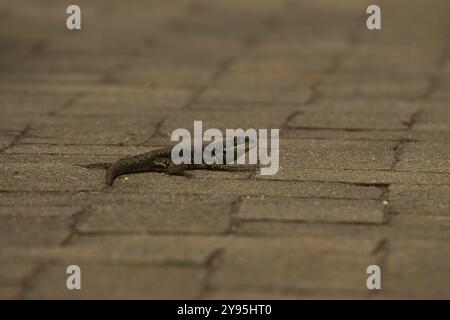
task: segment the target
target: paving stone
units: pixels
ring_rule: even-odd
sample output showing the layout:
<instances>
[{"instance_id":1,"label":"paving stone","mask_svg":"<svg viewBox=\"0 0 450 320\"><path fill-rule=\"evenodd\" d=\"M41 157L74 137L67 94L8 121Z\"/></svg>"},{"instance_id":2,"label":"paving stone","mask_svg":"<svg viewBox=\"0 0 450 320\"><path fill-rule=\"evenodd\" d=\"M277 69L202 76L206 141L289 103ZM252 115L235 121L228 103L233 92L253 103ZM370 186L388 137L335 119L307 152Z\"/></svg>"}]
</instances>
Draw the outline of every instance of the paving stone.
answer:
<instances>
[{"instance_id":1,"label":"paving stone","mask_svg":"<svg viewBox=\"0 0 450 320\"><path fill-rule=\"evenodd\" d=\"M410 55L407 57L401 57L402 50L395 46L388 51L392 51L389 56L383 55L382 58L373 54L358 55L352 54L345 58L341 63L341 70L344 72L354 71L358 73L373 72L380 70L388 70L393 74L404 73L406 69L408 73L416 71L428 71L433 69L435 62L439 59L437 51L430 54L425 54L423 51L421 55L414 56ZM410 78L408 82L399 83L402 85L413 85L420 83L424 86L427 80L424 76L418 81L413 81L420 79L414 78ZM425 57L429 59L428 61L424 61ZM334 79L331 76L330 79Z\"/></svg>"},{"instance_id":2,"label":"paving stone","mask_svg":"<svg viewBox=\"0 0 450 320\"><path fill-rule=\"evenodd\" d=\"M341 292L352 291L367 292L366 284L366 270L367 266L377 261L377 256L372 254L377 243L361 240L357 242L353 239L338 239L330 240L319 238L311 238L305 237L300 239L254 239L250 240L244 239L238 239L234 246L227 247L221 259L222 263L220 269L214 272L210 285L214 289L235 289L243 287L249 289L276 288L285 288L294 291L308 292L319 289L323 292L339 289ZM333 264L333 268L326 268L328 264Z\"/></svg>"},{"instance_id":3,"label":"paving stone","mask_svg":"<svg viewBox=\"0 0 450 320\"><path fill-rule=\"evenodd\" d=\"M408 171L435 172L440 173L450 173L450 143L444 142L416 142L414 143L408 143L402 148L400 158L398 162L395 166L395 170Z\"/></svg>"},{"instance_id":4,"label":"paving stone","mask_svg":"<svg viewBox=\"0 0 450 320\"><path fill-rule=\"evenodd\" d=\"M86 191L60 192L57 191L53 192L0 192L0 198L2 206L18 207L49 207L53 206L62 207L74 207L78 205L95 207L96 206L121 205L126 204L140 206L149 206L157 204L164 204L177 203L181 205L190 205L194 203L201 205L206 205L210 203L230 203L238 201L238 197L231 195L229 196L217 194L204 195L190 194L177 194L156 192L151 194L117 193L93 191Z\"/></svg>"},{"instance_id":5,"label":"paving stone","mask_svg":"<svg viewBox=\"0 0 450 320\"><path fill-rule=\"evenodd\" d=\"M200 102L219 103L223 101L231 104L240 103L267 104L294 103L305 102L303 97L307 97L311 92L310 88L318 81L320 80L323 74L322 69L329 65L331 58L326 59L320 59L321 64L310 61L314 64L308 67L302 65L303 70L278 71L264 70L251 72L237 71L230 71L218 79L213 90L207 92L205 96L200 97ZM234 101L231 96L237 96L240 98ZM230 94L230 97L224 95L221 91ZM269 100L262 100L268 94ZM247 89L247 93L242 93L243 89ZM263 91L270 90L271 94ZM277 90L280 94L276 95Z\"/></svg>"},{"instance_id":6,"label":"paving stone","mask_svg":"<svg viewBox=\"0 0 450 320\"><path fill-rule=\"evenodd\" d=\"M54 84L58 84L62 83L71 84L77 83L84 84L96 84L102 80L102 75L94 73L48 73L44 75L37 73L24 72L22 73L18 72L9 73L0 75L0 82L13 83L32 83L36 82Z\"/></svg>"},{"instance_id":7,"label":"paving stone","mask_svg":"<svg viewBox=\"0 0 450 320\"><path fill-rule=\"evenodd\" d=\"M161 233L168 232L174 233L179 232L210 233L224 233L229 229L231 212L233 207L231 203L187 203L182 205L176 203L167 203L140 205L131 204L125 205L103 206L95 207L88 215L77 227L81 232L157 232Z\"/></svg>"},{"instance_id":8,"label":"paving stone","mask_svg":"<svg viewBox=\"0 0 450 320\"><path fill-rule=\"evenodd\" d=\"M426 92L428 83L424 81L417 83L400 84L396 83L382 83L366 85L362 84L356 85L347 85L343 84L336 86L334 83L329 85L325 84L320 86L319 90L322 95L329 99L367 98L373 100L381 97L381 99L392 98L415 98Z\"/></svg>"},{"instance_id":9,"label":"paving stone","mask_svg":"<svg viewBox=\"0 0 450 320\"><path fill-rule=\"evenodd\" d=\"M441 136L449 137L448 131L450 131L450 125L447 120L450 116L450 112L447 104L444 99L443 101L434 101L429 104L427 108L423 108L417 117L417 121L413 124L412 130L416 131L438 131Z\"/></svg>"},{"instance_id":10,"label":"paving stone","mask_svg":"<svg viewBox=\"0 0 450 320\"><path fill-rule=\"evenodd\" d=\"M163 174L153 174L132 175L116 180L113 191L118 193L125 192L147 193L158 192L167 192L183 194L212 194L229 195L252 196L275 196L294 197L337 198L372 199L378 199L384 191L380 188L372 186L365 186L340 183L298 182L291 181L247 180L239 180L225 179L221 180L207 179L189 179L182 177L169 177Z\"/></svg>"},{"instance_id":11,"label":"paving stone","mask_svg":"<svg viewBox=\"0 0 450 320\"><path fill-rule=\"evenodd\" d=\"M259 87L255 86L250 86L237 88L221 87L207 89L201 96L199 100L202 103L239 103L243 102L250 103L248 102L262 104L267 103L272 104L276 103L280 104L289 103L295 103L300 104L306 102L312 94L312 92L309 86L296 87L274 88L269 86L265 87Z\"/></svg>"},{"instance_id":12,"label":"paving stone","mask_svg":"<svg viewBox=\"0 0 450 320\"><path fill-rule=\"evenodd\" d=\"M293 118L288 124L288 127L297 128L325 129L372 130L404 130L408 129L408 124L419 107L418 105L406 102L385 101L377 102L368 102L364 100L349 101L345 100L324 100L314 105L314 107L302 109L301 113Z\"/></svg>"},{"instance_id":13,"label":"paving stone","mask_svg":"<svg viewBox=\"0 0 450 320\"><path fill-rule=\"evenodd\" d=\"M406 299L418 299L423 298L444 299L448 297L449 287L448 274L449 262L446 258L449 253L449 249L448 242L428 241L416 241L412 239L404 239L406 240L392 242L389 247L389 259L387 259L386 271L383 274L383 291L392 296L402 297Z\"/></svg>"},{"instance_id":14,"label":"paving stone","mask_svg":"<svg viewBox=\"0 0 450 320\"><path fill-rule=\"evenodd\" d=\"M0 206L0 219L10 218L19 219L24 219L43 218L47 219L60 218L68 218L73 216L77 213L84 209L81 207L77 207L49 206L31 207L23 206L25 207L17 206Z\"/></svg>"},{"instance_id":15,"label":"paving stone","mask_svg":"<svg viewBox=\"0 0 450 320\"><path fill-rule=\"evenodd\" d=\"M136 144L141 143L148 139L154 132L158 119L150 117L132 116L118 116L51 116L41 120L33 125L29 131L29 135L35 139L24 139L23 142L47 144L113 144L117 145L128 144ZM114 131L109 129L114 127Z\"/></svg>"},{"instance_id":16,"label":"paving stone","mask_svg":"<svg viewBox=\"0 0 450 320\"><path fill-rule=\"evenodd\" d=\"M28 247L23 246L3 248L0 252L0 260L9 260L19 262L32 262L44 264L49 264L58 262L62 263L94 265L116 265L139 266L147 265L162 266L204 266L212 254L226 244L225 238L210 236L178 236L162 235L154 236L142 234L124 234L122 235L105 235L75 236L68 245L62 246L48 245L40 247Z\"/></svg>"},{"instance_id":17,"label":"paving stone","mask_svg":"<svg viewBox=\"0 0 450 320\"><path fill-rule=\"evenodd\" d=\"M76 165L83 166L95 163L111 163L117 160L118 156L108 155L72 155L62 154L58 155L50 154L0 154L0 162L3 163L56 163Z\"/></svg>"},{"instance_id":18,"label":"paving stone","mask_svg":"<svg viewBox=\"0 0 450 320\"><path fill-rule=\"evenodd\" d=\"M0 150L4 150L5 149L13 143L18 135L17 133L16 135L10 134L0 134Z\"/></svg>"},{"instance_id":19,"label":"paving stone","mask_svg":"<svg viewBox=\"0 0 450 320\"><path fill-rule=\"evenodd\" d=\"M379 185L382 187L387 184L399 184L403 183L412 184L447 185L450 183L450 175L441 173L409 172L403 172L383 170L371 170L329 169L313 169L291 168L283 165L275 176L258 176L257 179L272 180L309 181L338 182L343 182L356 184Z\"/></svg>"},{"instance_id":20,"label":"paving stone","mask_svg":"<svg viewBox=\"0 0 450 320\"><path fill-rule=\"evenodd\" d=\"M167 114L168 109L181 108L187 103L193 93L189 90L178 88L157 88L142 90L134 89L118 90L114 92L94 92L84 95L73 104L62 111L62 114L79 115L120 115L139 114L143 117L156 122Z\"/></svg>"},{"instance_id":21,"label":"paving stone","mask_svg":"<svg viewBox=\"0 0 450 320\"><path fill-rule=\"evenodd\" d=\"M306 236L314 237L318 235L332 239L339 237L350 237L354 239L360 238L374 240L382 238L391 240L412 238L424 241L430 240L439 241L448 241L449 237L446 218L441 216L407 215L396 215L388 214L387 224L350 224L346 223L336 224L306 221L268 221L246 220L244 221L234 220L232 226L231 233L239 236L254 237L263 237L276 238L281 237L296 238Z\"/></svg>"},{"instance_id":22,"label":"paving stone","mask_svg":"<svg viewBox=\"0 0 450 320\"><path fill-rule=\"evenodd\" d=\"M68 74L93 74L100 75L116 67L123 59L123 55L113 54L95 54L77 51L79 52L47 52L44 54L32 56L18 64L11 66L5 66L5 68L9 68L15 73L25 73L31 70L37 75L45 73L65 75Z\"/></svg>"},{"instance_id":23,"label":"paving stone","mask_svg":"<svg viewBox=\"0 0 450 320\"><path fill-rule=\"evenodd\" d=\"M300 140L280 139L280 171L272 177L279 179L283 177L292 176L293 172L298 169L334 169L389 170L392 166L394 162L394 148L398 144L394 142L374 141L352 141L330 140L308 140L304 139ZM286 169L286 173L282 172Z\"/></svg>"},{"instance_id":24,"label":"paving stone","mask_svg":"<svg viewBox=\"0 0 450 320\"><path fill-rule=\"evenodd\" d=\"M411 214L433 216L439 216L448 217L450 214L450 185L440 186L414 185L399 184L401 185L391 185L389 188L389 199L390 205L393 211L403 215Z\"/></svg>"},{"instance_id":25,"label":"paving stone","mask_svg":"<svg viewBox=\"0 0 450 320\"><path fill-rule=\"evenodd\" d=\"M7 286L13 286L15 285L20 286L24 281L24 279L32 273L36 266L32 264L20 264L6 261L2 261L0 268L0 287Z\"/></svg>"},{"instance_id":26,"label":"paving stone","mask_svg":"<svg viewBox=\"0 0 450 320\"><path fill-rule=\"evenodd\" d=\"M46 207L51 206L62 206L66 205L73 196L73 194L69 192L38 192L0 192L0 202L2 206L9 206L13 207L18 206L23 206L38 207L42 206Z\"/></svg>"},{"instance_id":27,"label":"paving stone","mask_svg":"<svg viewBox=\"0 0 450 320\"><path fill-rule=\"evenodd\" d=\"M381 201L367 200L347 200L325 199L309 199L287 198L268 198L260 199L252 198L243 200L240 205L236 218L240 220L255 220L294 221L313 222L336 223L370 223L379 224L384 222L384 207Z\"/></svg>"},{"instance_id":28,"label":"paving stone","mask_svg":"<svg viewBox=\"0 0 450 320\"><path fill-rule=\"evenodd\" d=\"M0 285L0 299L5 300L10 300L19 299L23 290L22 286L18 285Z\"/></svg>"},{"instance_id":29,"label":"paving stone","mask_svg":"<svg viewBox=\"0 0 450 320\"><path fill-rule=\"evenodd\" d=\"M418 139L419 133L415 135L409 131L399 130L389 130L381 131L350 129L341 129L297 128L289 127L284 129L280 133L281 139L319 139L330 140L334 139L345 140L366 140L370 141L374 140L389 141L396 141L412 139Z\"/></svg>"},{"instance_id":30,"label":"paving stone","mask_svg":"<svg viewBox=\"0 0 450 320\"><path fill-rule=\"evenodd\" d=\"M115 83L124 84L155 85L166 86L178 86L194 88L200 87L207 84L215 70L213 67L209 68L204 68L194 67L187 65L181 67L170 64L163 66L148 66L146 69L141 66L132 67L117 74L112 77L112 81Z\"/></svg>"},{"instance_id":31,"label":"paving stone","mask_svg":"<svg viewBox=\"0 0 450 320\"><path fill-rule=\"evenodd\" d=\"M140 67L149 69L149 73L161 66L183 67L214 68L225 60L238 55L242 49L242 39L235 37L219 38L213 34L202 33L198 32L194 33L186 32L186 30L179 29L178 21L173 21L172 28L165 33L165 36L157 39L150 40L151 43L140 50L143 54L134 58L130 65L133 67ZM202 55L202 59L197 58Z\"/></svg>"},{"instance_id":32,"label":"paving stone","mask_svg":"<svg viewBox=\"0 0 450 320\"><path fill-rule=\"evenodd\" d=\"M236 290L211 290L211 292L207 292L203 297L204 299L209 300L248 300L252 299L261 300L293 300L299 298L295 294L288 292L286 293L273 290L271 291L261 292L261 290L248 291Z\"/></svg>"},{"instance_id":33,"label":"paving stone","mask_svg":"<svg viewBox=\"0 0 450 320\"><path fill-rule=\"evenodd\" d=\"M72 156L81 155L86 156L91 155L106 156L104 155L124 156L142 153L157 149L154 147L122 146L94 145L61 145L39 144L20 144L6 150L4 154L19 155L68 155Z\"/></svg>"},{"instance_id":34,"label":"paving stone","mask_svg":"<svg viewBox=\"0 0 450 320\"><path fill-rule=\"evenodd\" d=\"M297 111L301 110L302 106L297 103L288 103L284 104L272 103L274 104L251 102L216 102L212 103L199 101L195 101L189 108L191 110L201 110L206 111L217 110L228 111L229 113L233 113L242 109L250 109L246 111L267 113L274 112L272 111L277 110L284 114L287 113L293 113Z\"/></svg>"},{"instance_id":35,"label":"paving stone","mask_svg":"<svg viewBox=\"0 0 450 320\"><path fill-rule=\"evenodd\" d=\"M75 96L66 94L61 92L36 92L32 93L20 92L13 92L3 91L0 100L0 107L3 113L3 120L2 122L9 118L25 116L33 116L35 117L59 109Z\"/></svg>"},{"instance_id":36,"label":"paving stone","mask_svg":"<svg viewBox=\"0 0 450 320\"><path fill-rule=\"evenodd\" d=\"M30 219L1 217L0 232L2 235L2 240L0 245L2 248L14 246L24 247L31 246L36 246L57 245L66 239L69 235L71 233L72 219L68 218L56 218L46 219L36 218Z\"/></svg>"},{"instance_id":37,"label":"paving stone","mask_svg":"<svg viewBox=\"0 0 450 320\"><path fill-rule=\"evenodd\" d=\"M205 276L205 270L189 267L172 267L168 266L160 267L138 266L108 266L80 265L81 271L81 290L67 290L66 285L67 276L66 272L67 265L55 265L45 268L34 281L32 289L26 294L26 299L190 299L197 298L202 288L202 281Z\"/></svg>"},{"instance_id":38,"label":"paving stone","mask_svg":"<svg viewBox=\"0 0 450 320\"><path fill-rule=\"evenodd\" d=\"M188 130L193 134L194 121L202 121L203 132L210 128L216 128L220 130L225 134L225 129L236 129L240 128L246 130L250 128L257 129L279 129L292 111L288 109L281 110L271 109L260 109L256 118L254 111L246 109L236 110L232 112L225 110L195 110L185 111L181 113L175 113L166 119L160 129L160 131L163 135L168 137L168 143L173 130L180 128L184 128Z\"/></svg>"},{"instance_id":39,"label":"paving stone","mask_svg":"<svg viewBox=\"0 0 450 320\"><path fill-rule=\"evenodd\" d=\"M200 206L206 206L213 203L218 204L233 203L237 201L239 197L232 195L210 194L181 194L162 192L158 191L150 194L126 193L106 192L81 192L74 194L68 199L67 203L73 205L77 203L83 203L83 205L96 206L120 205L129 204L143 207L144 206L156 205L167 206L175 203L187 207L196 204Z\"/></svg>"},{"instance_id":40,"label":"paving stone","mask_svg":"<svg viewBox=\"0 0 450 320\"><path fill-rule=\"evenodd\" d=\"M75 166L62 164L42 163L35 164L31 163L6 163L1 166L0 171L2 178L0 182L0 191L64 191L87 190L100 190L103 186L103 174L97 170L90 170Z\"/></svg>"},{"instance_id":41,"label":"paving stone","mask_svg":"<svg viewBox=\"0 0 450 320\"><path fill-rule=\"evenodd\" d=\"M428 234L432 230L437 233L447 232L450 225L450 217L447 215L427 215L422 213L416 214L409 213L405 213L398 214L391 217L389 223L394 226L402 228L409 228L414 230L423 229L422 233Z\"/></svg>"},{"instance_id":42,"label":"paving stone","mask_svg":"<svg viewBox=\"0 0 450 320\"><path fill-rule=\"evenodd\" d=\"M353 140L364 140L399 141L404 140L417 141L449 141L450 137L442 133L442 131L420 131L416 130L412 131L400 130L391 130L381 131L350 129L336 129L296 128L285 128L280 133L280 137L288 139L326 139Z\"/></svg>"},{"instance_id":43,"label":"paving stone","mask_svg":"<svg viewBox=\"0 0 450 320\"><path fill-rule=\"evenodd\" d=\"M320 36L305 31L301 36L302 42L297 41L299 38L298 30L292 34L288 34L291 31L292 23L283 30L276 30L280 32L269 33L265 35L264 40L256 44L254 48L246 54L247 61L255 60L259 62L263 62L267 59L272 59L276 58L285 61L287 60L299 63L298 57L316 59L322 61L328 58L333 58L335 54L344 54L349 48L348 43L344 40L347 32L340 31L340 36L335 34L331 29L327 28L326 32L322 29ZM309 26L311 31L312 26L311 23ZM318 32L320 30L312 30Z\"/></svg>"}]
</instances>

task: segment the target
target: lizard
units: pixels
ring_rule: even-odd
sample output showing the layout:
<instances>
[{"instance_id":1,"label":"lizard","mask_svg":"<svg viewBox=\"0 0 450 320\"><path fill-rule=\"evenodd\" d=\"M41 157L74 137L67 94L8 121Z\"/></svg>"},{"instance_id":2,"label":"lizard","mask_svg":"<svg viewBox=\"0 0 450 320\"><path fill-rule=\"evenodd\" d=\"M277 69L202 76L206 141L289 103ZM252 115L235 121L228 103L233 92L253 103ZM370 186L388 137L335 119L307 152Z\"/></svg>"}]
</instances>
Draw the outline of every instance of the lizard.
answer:
<instances>
[{"instance_id":1,"label":"lizard","mask_svg":"<svg viewBox=\"0 0 450 320\"><path fill-rule=\"evenodd\" d=\"M232 150L226 149L226 141L223 142L223 164L208 164L204 163L198 164L173 164L171 157L172 147L166 147L140 154L123 158L113 163L100 163L84 166L89 169L96 168L101 168L106 169L105 178L105 184L109 186L113 185L115 179L121 175L148 172L159 172L171 175L184 175L185 171L190 170L198 170L235 171L250 171L255 170L259 165L243 165L225 164L226 152L233 152L235 160L237 156L238 145L245 144L245 154L253 147L250 143L248 139L240 142L235 138L233 142ZM208 143L201 146L203 152ZM194 149L192 151L191 158L193 158Z\"/></svg>"}]
</instances>

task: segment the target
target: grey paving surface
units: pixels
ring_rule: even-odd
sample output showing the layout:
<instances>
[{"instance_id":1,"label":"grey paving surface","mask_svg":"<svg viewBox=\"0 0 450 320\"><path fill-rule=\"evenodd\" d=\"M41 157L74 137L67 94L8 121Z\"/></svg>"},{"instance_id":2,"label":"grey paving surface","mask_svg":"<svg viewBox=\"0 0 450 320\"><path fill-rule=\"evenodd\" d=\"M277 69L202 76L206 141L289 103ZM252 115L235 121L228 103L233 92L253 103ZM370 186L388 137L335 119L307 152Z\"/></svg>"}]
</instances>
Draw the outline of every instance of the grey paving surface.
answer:
<instances>
[{"instance_id":1,"label":"grey paving surface","mask_svg":"<svg viewBox=\"0 0 450 320\"><path fill-rule=\"evenodd\" d=\"M448 0L358 1L294 1L256 0L199 1L193 0L77 1L82 9L82 30L73 32L65 29L66 1L3 0L0 9L0 298L372 298L450 298L450 33ZM280 128L280 170L276 177L245 173L196 171L183 177L152 173L121 177L111 189L103 185L103 171L84 169L85 164L110 161L167 145L173 128L192 128L193 120L203 120L205 128ZM383 30L370 32L364 27L368 3L381 5ZM383 290L375 292L366 289L366 267L372 264L381 265ZM65 267L77 263L82 269L82 291L67 291Z\"/></svg>"}]
</instances>

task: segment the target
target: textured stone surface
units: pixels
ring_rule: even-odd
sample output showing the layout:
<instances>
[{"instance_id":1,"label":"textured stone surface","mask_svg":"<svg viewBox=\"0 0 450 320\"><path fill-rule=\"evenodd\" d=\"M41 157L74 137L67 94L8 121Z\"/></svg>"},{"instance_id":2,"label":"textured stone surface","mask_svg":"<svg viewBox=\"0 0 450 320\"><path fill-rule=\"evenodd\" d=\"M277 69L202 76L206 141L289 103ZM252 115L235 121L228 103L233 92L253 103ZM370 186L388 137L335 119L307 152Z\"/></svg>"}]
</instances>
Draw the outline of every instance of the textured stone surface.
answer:
<instances>
[{"instance_id":1,"label":"textured stone surface","mask_svg":"<svg viewBox=\"0 0 450 320\"><path fill-rule=\"evenodd\" d=\"M381 201L366 200L362 201L356 200L318 199L300 199L296 198L292 199L280 198L262 198L257 199L245 199L241 202L237 219L248 220L304 221L331 223L382 223L384 218L384 208Z\"/></svg>"},{"instance_id":2,"label":"textured stone surface","mask_svg":"<svg viewBox=\"0 0 450 320\"><path fill-rule=\"evenodd\" d=\"M39 298L44 299L192 299L198 297L202 288L202 281L206 272L200 268L186 267L172 267L168 266L160 267L136 266L87 266L81 265L83 278L81 285L82 290L68 290L60 285L67 280L66 265L57 265L46 268L38 274L30 291L26 294L26 298L31 299ZM181 290L179 283L184 283ZM112 277L116 281L111 281Z\"/></svg>"},{"instance_id":3,"label":"textured stone surface","mask_svg":"<svg viewBox=\"0 0 450 320\"><path fill-rule=\"evenodd\" d=\"M449 252L450 204L450 155L450 67L448 27L449 0L436 0L425 6L422 0L382 1L382 31L370 31L365 28L365 11L370 1L290 1L260 0L196 1L135 0L131 6L123 1L76 1L82 9L82 31L69 31L64 27L65 9L49 0L17 0L0 2L0 299L37 298L77 299L104 298L316 299L325 298L450 298ZM111 188L103 186L104 170L84 168L88 164L105 162L171 145L170 134L176 128L192 129L194 119L203 121L204 128L280 128L280 170L276 176L262 176L255 172L191 171L183 177L152 173L121 176ZM382 267L382 291L374 293L366 289L366 269L372 263ZM82 270L82 291L66 290L66 266L78 263Z\"/></svg>"}]
</instances>

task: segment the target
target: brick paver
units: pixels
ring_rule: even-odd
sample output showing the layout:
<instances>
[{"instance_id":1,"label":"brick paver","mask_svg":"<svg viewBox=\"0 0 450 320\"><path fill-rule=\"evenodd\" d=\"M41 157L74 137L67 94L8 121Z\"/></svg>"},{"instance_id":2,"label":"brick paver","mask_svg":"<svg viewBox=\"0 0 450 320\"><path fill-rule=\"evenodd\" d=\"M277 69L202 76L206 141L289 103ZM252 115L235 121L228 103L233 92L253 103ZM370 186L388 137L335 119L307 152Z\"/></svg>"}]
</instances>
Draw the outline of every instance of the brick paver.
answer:
<instances>
[{"instance_id":1,"label":"brick paver","mask_svg":"<svg viewBox=\"0 0 450 320\"><path fill-rule=\"evenodd\" d=\"M187 1L77 1L82 10L82 31L65 30L66 2L52 0L38 1L12 0L0 3L0 298L445 298L450 298L449 252L450 204L450 33L448 0L373 1L382 7L382 31L370 31L365 28L366 10L371 1L271 1ZM171 132L178 127L192 129L194 119L204 121L204 128L280 128L280 172L273 177L250 173L194 171L183 177L151 173L120 177L111 189L103 185L103 170L84 168L89 163L106 162L168 145ZM65 268L72 263L82 267L82 291L67 291ZM366 290L366 268L373 263L382 268L382 291Z\"/></svg>"}]
</instances>

